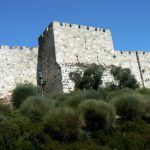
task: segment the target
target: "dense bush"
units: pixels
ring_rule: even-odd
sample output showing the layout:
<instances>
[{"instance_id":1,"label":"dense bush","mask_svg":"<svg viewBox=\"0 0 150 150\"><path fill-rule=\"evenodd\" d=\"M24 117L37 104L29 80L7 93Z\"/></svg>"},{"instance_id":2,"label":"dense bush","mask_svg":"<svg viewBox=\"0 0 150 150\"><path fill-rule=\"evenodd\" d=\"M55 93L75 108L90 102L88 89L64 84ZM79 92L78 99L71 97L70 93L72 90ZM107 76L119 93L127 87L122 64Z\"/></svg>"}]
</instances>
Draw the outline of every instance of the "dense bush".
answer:
<instances>
[{"instance_id":1,"label":"dense bush","mask_svg":"<svg viewBox=\"0 0 150 150\"><path fill-rule=\"evenodd\" d=\"M105 99L108 103L109 102L113 99L118 96L125 95L125 94L128 95L132 94L136 94L135 90L127 88L123 89L122 90L120 89L113 91L108 92Z\"/></svg>"},{"instance_id":2,"label":"dense bush","mask_svg":"<svg viewBox=\"0 0 150 150\"><path fill-rule=\"evenodd\" d=\"M140 119L144 113L145 109L145 104L144 97L138 94L122 94L117 96L111 101L114 105L116 109L117 114L123 119L128 120L133 120Z\"/></svg>"},{"instance_id":3,"label":"dense bush","mask_svg":"<svg viewBox=\"0 0 150 150\"><path fill-rule=\"evenodd\" d=\"M135 89L139 87L139 84L138 84L136 79L134 75L132 74L130 69L128 68L122 68L119 66L120 67L114 66L112 64L111 69L111 71L110 71L114 78L118 83L118 88L122 89L126 88L130 88Z\"/></svg>"},{"instance_id":4,"label":"dense bush","mask_svg":"<svg viewBox=\"0 0 150 150\"><path fill-rule=\"evenodd\" d=\"M26 118L22 116L16 114L14 118L11 118L7 120L5 120L1 122L0 123L0 149L3 150L14 150L12 149L16 150L16 143L17 141L23 134L28 133L32 130L33 127L30 121Z\"/></svg>"},{"instance_id":5,"label":"dense bush","mask_svg":"<svg viewBox=\"0 0 150 150\"><path fill-rule=\"evenodd\" d=\"M11 112L12 112L11 105L9 104L1 104L0 102L0 113L7 114Z\"/></svg>"},{"instance_id":6,"label":"dense bush","mask_svg":"<svg viewBox=\"0 0 150 150\"><path fill-rule=\"evenodd\" d=\"M84 141L81 140L72 144L67 145L65 150L112 150L106 146L102 146L98 143L97 143L92 140L82 140Z\"/></svg>"},{"instance_id":7,"label":"dense bush","mask_svg":"<svg viewBox=\"0 0 150 150\"><path fill-rule=\"evenodd\" d=\"M27 97L32 96L38 95L38 88L33 85L29 83L27 84L18 84L14 90L12 92L12 101L13 105L15 108L19 108L20 106Z\"/></svg>"},{"instance_id":8,"label":"dense bush","mask_svg":"<svg viewBox=\"0 0 150 150\"><path fill-rule=\"evenodd\" d=\"M31 122L37 122L42 121L43 118L49 110L53 108L55 104L53 100L49 99L44 99L43 97L37 96L31 96L33 97L28 97L21 106L20 108L20 112L24 115L28 117L33 121Z\"/></svg>"},{"instance_id":9,"label":"dense bush","mask_svg":"<svg viewBox=\"0 0 150 150\"><path fill-rule=\"evenodd\" d=\"M76 108L81 101L85 100L85 96L81 90L77 90L73 92L67 96L63 102L64 103L60 103L60 106L64 105L67 106L71 107Z\"/></svg>"},{"instance_id":10,"label":"dense bush","mask_svg":"<svg viewBox=\"0 0 150 150\"><path fill-rule=\"evenodd\" d=\"M24 134L24 135L19 137L19 138L16 142L16 149L14 150L46 150L53 149L53 144L55 147L56 143L54 141L52 142L51 138L43 131L43 127L39 124L37 124L28 134Z\"/></svg>"},{"instance_id":11,"label":"dense bush","mask_svg":"<svg viewBox=\"0 0 150 150\"><path fill-rule=\"evenodd\" d=\"M54 139L67 142L69 141L73 141L78 139L80 135L80 121L78 113L73 110L73 109L65 107L61 108L58 108L54 111L50 111L47 115L45 119L44 127L44 131L47 133Z\"/></svg>"},{"instance_id":12,"label":"dense bush","mask_svg":"<svg viewBox=\"0 0 150 150\"><path fill-rule=\"evenodd\" d=\"M74 81L75 83L75 88L78 89L93 89L97 90L102 83L102 80L101 80L104 69L105 68L101 65L92 64L88 66L85 66L86 68L83 74L83 76L81 72L77 73L79 72L74 72L70 73L70 79Z\"/></svg>"},{"instance_id":13,"label":"dense bush","mask_svg":"<svg viewBox=\"0 0 150 150\"><path fill-rule=\"evenodd\" d=\"M150 97L146 95L145 97L144 95L145 101L145 111L143 116L143 120L148 121L146 122L150 123Z\"/></svg>"},{"instance_id":14,"label":"dense bush","mask_svg":"<svg viewBox=\"0 0 150 150\"><path fill-rule=\"evenodd\" d=\"M77 150L108 150L112 149L125 150L127 149L132 150L150 150L150 128L149 124L150 120L150 107L149 90L147 89L135 90L127 89L112 91L101 87L99 90L83 90L77 91L67 94L53 95L53 98L48 98L36 96L32 96L27 98L18 110L11 110L10 105L0 105L0 149L5 150L51 150L49 149L58 150L68 150L72 149ZM117 113L122 118L115 120L115 111L113 105L115 106ZM99 99L103 97L106 100L111 102L108 103Z\"/></svg>"},{"instance_id":15,"label":"dense bush","mask_svg":"<svg viewBox=\"0 0 150 150\"><path fill-rule=\"evenodd\" d=\"M86 90L82 91L83 94L86 99L100 99L101 95L101 93L99 91L92 89L88 90Z\"/></svg>"},{"instance_id":16,"label":"dense bush","mask_svg":"<svg viewBox=\"0 0 150 150\"><path fill-rule=\"evenodd\" d=\"M150 96L150 89L144 88L140 88L135 91L138 93L144 95Z\"/></svg>"},{"instance_id":17,"label":"dense bush","mask_svg":"<svg viewBox=\"0 0 150 150\"><path fill-rule=\"evenodd\" d=\"M0 102L0 121L6 120L9 116L9 114L10 116L12 112L11 105L9 104L1 104Z\"/></svg>"},{"instance_id":18,"label":"dense bush","mask_svg":"<svg viewBox=\"0 0 150 150\"><path fill-rule=\"evenodd\" d=\"M114 107L109 104L103 101L89 100L82 102L79 106L79 110L81 111L83 118L83 119L85 123L85 129L89 131L94 131L98 130L112 126L113 122L114 124L115 118L115 112Z\"/></svg>"}]
</instances>

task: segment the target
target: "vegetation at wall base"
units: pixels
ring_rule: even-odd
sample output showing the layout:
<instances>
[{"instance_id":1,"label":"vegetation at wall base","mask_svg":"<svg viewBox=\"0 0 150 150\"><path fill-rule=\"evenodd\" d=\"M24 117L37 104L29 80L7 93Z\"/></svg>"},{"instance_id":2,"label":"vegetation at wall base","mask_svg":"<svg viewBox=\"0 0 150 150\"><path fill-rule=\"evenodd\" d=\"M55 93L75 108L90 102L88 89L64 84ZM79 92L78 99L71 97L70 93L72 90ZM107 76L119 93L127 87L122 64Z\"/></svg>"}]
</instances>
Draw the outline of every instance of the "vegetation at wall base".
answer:
<instances>
[{"instance_id":1,"label":"vegetation at wall base","mask_svg":"<svg viewBox=\"0 0 150 150\"><path fill-rule=\"evenodd\" d=\"M78 89L68 94L63 94L63 93L49 97L39 97L37 88L32 85L22 85L14 90L13 94L13 107L5 104L0 104L0 150L73 150L128 150L150 150L150 99L150 89L140 89L123 86L123 88L118 87L112 88L112 86L95 88L89 84L88 84L90 88ZM87 74L93 78L93 69L92 71L92 75L90 70ZM96 82L101 84L101 81Z\"/></svg>"},{"instance_id":2,"label":"vegetation at wall base","mask_svg":"<svg viewBox=\"0 0 150 150\"><path fill-rule=\"evenodd\" d=\"M88 65L84 68L86 68L84 72L83 71L83 76L81 72L71 72L70 75L70 79L74 81L75 83L75 88L78 89L93 89L97 90L102 83L102 80L101 80L104 69L105 70L103 66L102 65L90 64L92 65Z\"/></svg>"},{"instance_id":3,"label":"vegetation at wall base","mask_svg":"<svg viewBox=\"0 0 150 150\"><path fill-rule=\"evenodd\" d=\"M13 89L12 96L12 101L13 105L15 108L19 108L20 106L27 97L32 96L38 95L39 91L38 88L30 83L26 83L28 84L18 84L14 90Z\"/></svg>"}]
</instances>

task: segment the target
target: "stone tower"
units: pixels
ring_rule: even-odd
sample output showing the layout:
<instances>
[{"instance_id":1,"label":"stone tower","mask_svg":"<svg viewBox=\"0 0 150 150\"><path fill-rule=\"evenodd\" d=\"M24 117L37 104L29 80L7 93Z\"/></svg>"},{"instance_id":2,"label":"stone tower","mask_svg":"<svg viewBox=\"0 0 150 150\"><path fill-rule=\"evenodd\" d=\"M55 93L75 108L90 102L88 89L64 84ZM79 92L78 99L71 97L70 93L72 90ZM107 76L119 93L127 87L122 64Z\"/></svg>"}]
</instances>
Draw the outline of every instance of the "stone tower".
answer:
<instances>
[{"instance_id":1,"label":"stone tower","mask_svg":"<svg viewBox=\"0 0 150 150\"><path fill-rule=\"evenodd\" d=\"M68 92L72 91L74 88L74 84L69 78L69 73L81 69L78 64L80 63L85 64L89 64L93 63L97 64L101 64L105 66L110 64L114 60L110 56L114 53L114 49L110 30L79 25L62 23L58 22L52 22L39 38L39 42L38 63L38 72L42 72L45 81L47 81L45 89L46 92L55 92L59 91Z\"/></svg>"},{"instance_id":2,"label":"stone tower","mask_svg":"<svg viewBox=\"0 0 150 150\"><path fill-rule=\"evenodd\" d=\"M109 29L104 29L86 26L56 22L52 22L46 29L43 33L39 38L38 66L38 72L42 72L44 80L47 81L45 88L45 91L48 93L58 92L62 91L66 93L70 92L70 91L74 90L74 85L73 81L71 81L69 77L69 73L79 70L82 70L79 64L90 64L94 63L96 64L100 64L107 68L108 65L113 65L120 66L124 68L130 68L132 72L135 76L141 87L145 87L150 88L150 53L141 51L118 51L114 50L111 32ZM109 82L113 81L112 77L110 74L109 70L106 69L103 75L103 83Z\"/></svg>"},{"instance_id":3,"label":"stone tower","mask_svg":"<svg viewBox=\"0 0 150 150\"><path fill-rule=\"evenodd\" d=\"M82 71L81 64L92 64L90 63L100 64L107 68L103 75L103 86L107 82L113 81L112 76L110 75L108 66L113 65L120 66L124 68L130 68L132 72L135 76L141 87L146 86L144 87L150 88L150 52L139 51L135 50L131 51L127 50L120 51L114 50L111 33L110 30L86 26L56 22L52 22L45 30L39 38L39 48L35 47L29 48L30 47L10 46L0 46L0 100L9 99L12 92L17 83L27 83L29 82L36 85L38 77L38 73L42 72L44 81L46 81L45 92L49 93L64 92L71 92L74 88L74 83L70 80L69 75L70 72L78 71Z\"/></svg>"}]
</instances>

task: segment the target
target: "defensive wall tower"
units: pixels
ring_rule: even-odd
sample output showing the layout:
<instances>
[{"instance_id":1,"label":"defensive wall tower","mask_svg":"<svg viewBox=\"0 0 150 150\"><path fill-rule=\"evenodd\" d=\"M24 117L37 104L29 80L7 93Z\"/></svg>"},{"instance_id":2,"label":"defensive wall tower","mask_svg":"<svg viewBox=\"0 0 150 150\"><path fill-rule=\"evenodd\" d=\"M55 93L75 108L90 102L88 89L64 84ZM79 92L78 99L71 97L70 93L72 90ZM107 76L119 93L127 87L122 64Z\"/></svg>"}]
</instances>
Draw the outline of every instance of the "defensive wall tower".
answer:
<instances>
[{"instance_id":1,"label":"defensive wall tower","mask_svg":"<svg viewBox=\"0 0 150 150\"><path fill-rule=\"evenodd\" d=\"M74 71L81 70L80 64L92 64L90 63L100 64L107 68L107 66L112 65L121 66L124 68L130 68L132 72L135 76L141 86L150 87L150 73L149 69L150 65L150 53L141 51L115 51L114 49L111 32L109 29L105 29L86 26L57 22L52 22L45 30L39 38L39 42L38 65L38 71L43 73L44 80L48 82L45 88L45 92L60 92L58 91L69 92L74 89L74 84L69 77L69 73ZM113 80L108 70L106 70L103 75L103 83L110 82Z\"/></svg>"},{"instance_id":2,"label":"defensive wall tower","mask_svg":"<svg viewBox=\"0 0 150 150\"><path fill-rule=\"evenodd\" d=\"M37 85L37 76L39 72L42 72L44 81L46 81L46 85L44 89L46 93L67 92L74 90L74 83L70 80L69 75L70 72L78 71L82 71L81 65L91 64L93 63L102 65L107 68L103 75L103 83L114 81L109 71L109 65L113 65L120 66L124 68L130 68L132 72L135 76L141 87L145 87L150 88L150 52L147 52L135 50L131 51L127 50L123 51L115 50L113 44L111 32L109 29L105 29L66 23L56 22L52 22L45 30L39 38L39 48L35 47L31 48L25 47L11 46L0 46L0 73L1 71L0 80L0 99L4 97L7 98L9 97L13 89L17 83L24 83L29 82Z\"/></svg>"}]
</instances>

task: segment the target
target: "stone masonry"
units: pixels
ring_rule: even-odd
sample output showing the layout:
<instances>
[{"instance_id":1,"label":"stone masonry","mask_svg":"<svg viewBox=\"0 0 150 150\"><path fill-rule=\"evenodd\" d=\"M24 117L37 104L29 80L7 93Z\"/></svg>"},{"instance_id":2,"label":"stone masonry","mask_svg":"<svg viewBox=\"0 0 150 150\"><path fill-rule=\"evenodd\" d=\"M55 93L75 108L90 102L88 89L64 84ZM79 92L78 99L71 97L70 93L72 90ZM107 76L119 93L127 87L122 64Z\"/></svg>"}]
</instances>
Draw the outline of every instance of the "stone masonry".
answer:
<instances>
[{"instance_id":1,"label":"stone masonry","mask_svg":"<svg viewBox=\"0 0 150 150\"><path fill-rule=\"evenodd\" d=\"M70 80L69 75L70 72L78 71L82 71L81 64L92 64L90 63L100 64L106 67L106 68L110 65L122 66L124 68L130 68L132 72L141 86L150 87L150 73L149 69L150 65L150 53L141 51L118 51L114 49L111 32L109 29L104 29L86 26L56 22L53 22L47 27L43 33L39 38L39 59L38 64L39 62L38 68L43 74L44 80L48 82L44 90L49 93L62 91L67 93L74 90L74 83ZM103 75L103 84L113 81L113 79L108 69L107 68Z\"/></svg>"},{"instance_id":2,"label":"stone masonry","mask_svg":"<svg viewBox=\"0 0 150 150\"><path fill-rule=\"evenodd\" d=\"M0 49L0 99L5 99L5 102L10 99L10 97L12 90L16 85L18 83L25 83L30 82L34 84L35 84L37 83L36 78L36 76L37 58L38 48L34 48L20 47L14 46L16 47L1 46Z\"/></svg>"},{"instance_id":3,"label":"stone masonry","mask_svg":"<svg viewBox=\"0 0 150 150\"><path fill-rule=\"evenodd\" d=\"M121 66L124 68L130 68L132 72L135 76L140 85L145 87L150 88L150 52L136 51L138 50L130 51L129 50L123 51L115 50L113 44L111 32L109 29L104 29L86 26L56 22L52 22L45 30L39 38L39 48L16 47L2 46L0 48L0 98L7 97L11 94L12 89L16 86L17 83L23 83L30 82L36 85L40 81L37 81L38 77L37 76L39 72L42 72L43 78L46 82L46 85L44 89L46 93L66 92L67 93L74 90L74 83L70 80L69 75L70 72L78 71L82 71L81 65L92 64L90 63L101 64L107 68L103 75L103 84L113 81L113 79L109 72L108 66L111 65Z\"/></svg>"}]
</instances>

